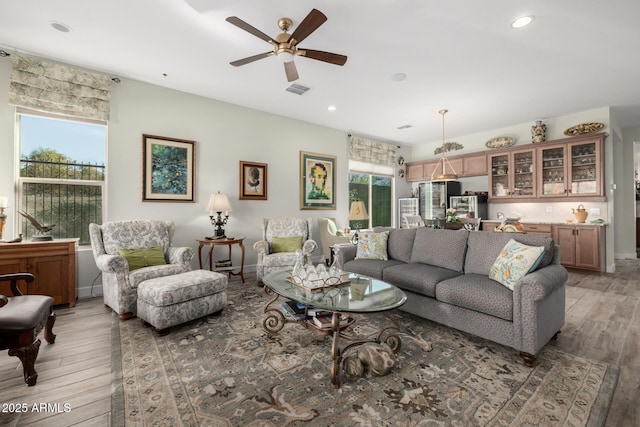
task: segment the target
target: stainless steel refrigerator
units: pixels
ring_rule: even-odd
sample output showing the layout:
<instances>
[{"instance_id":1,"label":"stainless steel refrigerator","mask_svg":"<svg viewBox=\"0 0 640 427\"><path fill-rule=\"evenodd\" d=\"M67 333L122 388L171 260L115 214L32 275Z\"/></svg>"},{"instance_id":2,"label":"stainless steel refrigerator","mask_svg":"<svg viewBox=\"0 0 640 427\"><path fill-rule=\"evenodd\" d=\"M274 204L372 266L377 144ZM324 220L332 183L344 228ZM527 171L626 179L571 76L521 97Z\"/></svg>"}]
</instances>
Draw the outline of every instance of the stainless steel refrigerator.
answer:
<instances>
[{"instance_id":1,"label":"stainless steel refrigerator","mask_svg":"<svg viewBox=\"0 0 640 427\"><path fill-rule=\"evenodd\" d=\"M464 195L462 196L450 196L450 207L456 210L455 214L459 218L476 218L487 219L487 195Z\"/></svg>"},{"instance_id":2,"label":"stainless steel refrigerator","mask_svg":"<svg viewBox=\"0 0 640 427\"><path fill-rule=\"evenodd\" d=\"M426 220L437 219L444 219L445 215L446 209L450 207L449 202L450 196L459 196L461 193L461 185L459 181L448 181L444 182L427 182L418 184L419 202L419 210L420 216Z\"/></svg>"}]
</instances>

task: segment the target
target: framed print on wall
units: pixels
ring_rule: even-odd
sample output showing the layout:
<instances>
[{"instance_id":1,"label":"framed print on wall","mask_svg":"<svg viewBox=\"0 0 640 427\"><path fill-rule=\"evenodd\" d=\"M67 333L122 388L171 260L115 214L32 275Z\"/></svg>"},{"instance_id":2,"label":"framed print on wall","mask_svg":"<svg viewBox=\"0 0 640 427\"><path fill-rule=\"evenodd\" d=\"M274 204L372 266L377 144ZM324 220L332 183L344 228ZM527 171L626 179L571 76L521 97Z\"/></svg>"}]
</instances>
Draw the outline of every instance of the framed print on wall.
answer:
<instances>
[{"instance_id":1,"label":"framed print on wall","mask_svg":"<svg viewBox=\"0 0 640 427\"><path fill-rule=\"evenodd\" d=\"M239 200L267 200L267 163L260 163L241 161L239 163L239 181L240 185L239 192Z\"/></svg>"},{"instance_id":2,"label":"framed print on wall","mask_svg":"<svg viewBox=\"0 0 640 427\"><path fill-rule=\"evenodd\" d=\"M336 157L332 156L301 151L300 154L300 170L301 174L300 187L300 209L335 209L336 204L334 191L335 187L335 179Z\"/></svg>"},{"instance_id":3,"label":"framed print on wall","mask_svg":"<svg viewBox=\"0 0 640 427\"><path fill-rule=\"evenodd\" d=\"M143 134L143 201L194 202L195 186L195 141Z\"/></svg>"}]
</instances>

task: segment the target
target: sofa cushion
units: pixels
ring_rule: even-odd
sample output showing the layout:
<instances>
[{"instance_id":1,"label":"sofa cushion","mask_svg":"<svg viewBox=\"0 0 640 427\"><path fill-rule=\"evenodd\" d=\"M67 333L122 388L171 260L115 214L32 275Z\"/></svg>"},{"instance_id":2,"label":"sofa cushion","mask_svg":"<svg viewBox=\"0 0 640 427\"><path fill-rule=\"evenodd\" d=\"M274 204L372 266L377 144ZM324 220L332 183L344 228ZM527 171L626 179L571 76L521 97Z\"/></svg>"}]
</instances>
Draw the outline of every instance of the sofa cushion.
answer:
<instances>
[{"instance_id":1,"label":"sofa cushion","mask_svg":"<svg viewBox=\"0 0 640 427\"><path fill-rule=\"evenodd\" d=\"M513 292L508 289L504 286L485 275L471 274L464 274L450 279L444 280L436 284L436 299L441 302L487 314L496 317L509 321L513 321Z\"/></svg>"},{"instance_id":2,"label":"sofa cushion","mask_svg":"<svg viewBox=\"0 0 640 427\"><path fill-rule=\"evenodd\" d=\"M488 277L494 263L501 251L509 240L513 239L521 243L531 246L542 246L545 248L543 257L535 270L545 267L553 261L555 246L554 240L547 236L532 234L510 233L503 233L480 231L475 232L470 232L467 243L467 250L464 267L465 273L470 273L484 275Z\"/></svg>"},{"instance_id":3,"label":"sofa cushion","mask_svg":"<svg viewBox=\"0 0 640 427\"><path fill-rule=\"evenodd\" d=\"M373 259L386 260L388 259L387 248L387 243L389 234L388 230L383 232L369 232L361 233L359 237L355 259Z\"/></svg>"},{"instance_id":4,"label":"sofa cushion","mask_svg":"<svg viewBox=\"0 0 640 427\"><path fill-rule=\"evenodd\" d=\"M544 252L544 247L538 246L528 246L511 239L505 246L498 256L490 271L489 278L497 281L512 291L514 284L531 271L535 269L541 260Z\"/></svg>"},{"instance_id":5,"label":"sofa cushion","mask_svg":"<svg viewBox=\"0 0 640 427\"><path fill-rule=\"evenodd\" d=\"M345 272L349 272L361 274L374 278L382 280L382 273L384 269L396 265L405 264L397 260L387 260L361 259L358 259L349 261L344 264L343 269Z\"/></svg>"},{"instance_id":6,"label":"sofa cushion","mask_svg":"<svg viewBox=\"0 0 640 427\"><path fill-rule=\"evenodd\" d=\"M463 229L454 231L442 229L418 228L416 232L411 259L412 263L421 263L444 268L459 272L463 272L467 242L468 231Z\"/></svg>"},{"instance_id":7,"label":"sofa cushion","mask_svg":"<svg viewBox=\"0 0 640 427\"><path fill-rule=\"evenodd\" d=\"M436 283L460 275L460 273L444 268L418 263L412 263L393 266L384 269L382 273L382 279L386 282L391 283L400 288L408 290L415 293L435 298Z\"/></svg>"}]
</instances>

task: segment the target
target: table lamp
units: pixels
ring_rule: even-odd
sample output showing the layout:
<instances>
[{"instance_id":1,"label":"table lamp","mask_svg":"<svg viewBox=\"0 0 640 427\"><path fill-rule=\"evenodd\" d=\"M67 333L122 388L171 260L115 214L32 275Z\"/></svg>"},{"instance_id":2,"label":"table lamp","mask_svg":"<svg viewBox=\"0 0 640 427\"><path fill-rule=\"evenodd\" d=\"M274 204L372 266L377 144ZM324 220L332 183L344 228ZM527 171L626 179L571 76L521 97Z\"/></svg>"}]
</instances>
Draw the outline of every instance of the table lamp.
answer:
<instances>
[{"instance_id":1,"label":"table lamp","mask_svg":"<svg viewBox=\"0 0 640 427\"><path fill-rule=\"evenodd\" d=\"M6 197L1 197L0 195L0 240L2 239L3 233L3 229L6 222L7 215L3 212L8 206L8 198Z\"/></svg>"},{"instance_id":2,"label":"table lamp","mask_svg":"<svg viewBox=\"0 0 640 427\"><path fill-rule=\"evenodd\" d=\"M211 223L215 228L215 233L213 238L218 239L226 237L224 227L228 220L229 214L232 210L227 194L219 192L215 194L211 194L206 211L209 212ZM224 218L221 216L224 211Z\"/></svg>"},{"instance_id":3,"label":"table lamp","mask_svg":"<svg viewBox=\"0 0 640 427\"><path fill-rule=\"evenodd\" d=\"M349 221L356 221L356 231L351 240L353 244L357 244L359 239L358 235L361 225L360 221L367 220L369 219L364 202L362 201L353 201L351 204L349 213L348 218Z\"/></svg>"}]
</instances>

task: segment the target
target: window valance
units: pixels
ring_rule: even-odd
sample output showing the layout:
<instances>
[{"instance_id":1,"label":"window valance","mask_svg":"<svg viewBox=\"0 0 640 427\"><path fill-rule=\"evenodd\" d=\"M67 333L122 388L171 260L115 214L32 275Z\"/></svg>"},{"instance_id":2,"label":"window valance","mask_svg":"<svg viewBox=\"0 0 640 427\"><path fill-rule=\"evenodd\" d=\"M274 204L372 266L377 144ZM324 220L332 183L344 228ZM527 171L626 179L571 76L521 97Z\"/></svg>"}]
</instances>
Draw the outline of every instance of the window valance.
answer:
<instances>
[{"instance_id":1,"label":"window valance","mask_svg":"<svg viewBox=\"0 0 640 427\"><path fill-rule=\"evenodd\" d=\"M350 135L349 138L349 153L350 159L354 161L394 167L396 160L396 153L397 145L387 143L367 138Z\"/></svg>"},{"instance_id":2,"label":"window valance","mask_svg":"<svg viewBox=\"0 0 640 427\"><path fill-rule=\"evenodd\" d=\"M111 80L108 76L66 65L13 53L11 57L12 63L12 71L10 80L9 99L10 104L43 112L108 121L110 112L110 90Z\"/></svg>"}]
</instances>

